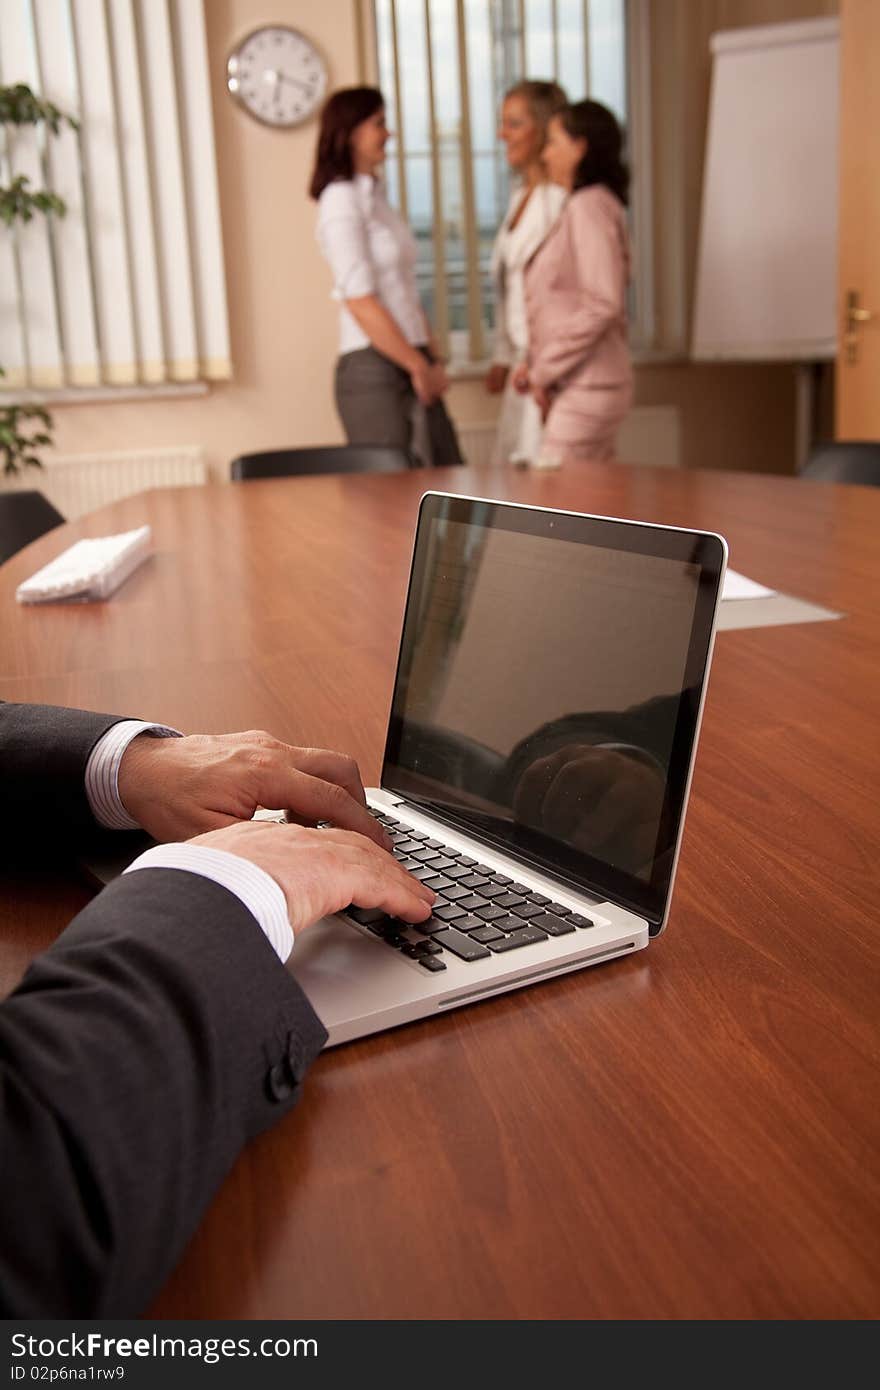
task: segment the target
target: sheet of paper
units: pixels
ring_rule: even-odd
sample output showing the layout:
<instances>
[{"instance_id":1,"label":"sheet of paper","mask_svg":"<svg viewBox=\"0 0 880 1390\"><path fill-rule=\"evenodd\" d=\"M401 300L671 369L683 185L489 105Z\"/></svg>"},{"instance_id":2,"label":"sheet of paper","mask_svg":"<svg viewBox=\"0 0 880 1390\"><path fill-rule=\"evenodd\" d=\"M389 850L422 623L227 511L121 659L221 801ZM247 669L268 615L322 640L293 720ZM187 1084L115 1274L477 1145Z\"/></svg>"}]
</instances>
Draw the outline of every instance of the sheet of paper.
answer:
<instances>
[{"instance_id":1,"label":"sheet of paper","mask_svg":"<svg viewBox=\"0 0 880 1390\"><path fill-rule=\"evenodd\" d=\"M728 568L726 572L721 596L722 600L767 598L774 595L775 591L756 582L735 571Z\"/></svg>"}]
</instances>

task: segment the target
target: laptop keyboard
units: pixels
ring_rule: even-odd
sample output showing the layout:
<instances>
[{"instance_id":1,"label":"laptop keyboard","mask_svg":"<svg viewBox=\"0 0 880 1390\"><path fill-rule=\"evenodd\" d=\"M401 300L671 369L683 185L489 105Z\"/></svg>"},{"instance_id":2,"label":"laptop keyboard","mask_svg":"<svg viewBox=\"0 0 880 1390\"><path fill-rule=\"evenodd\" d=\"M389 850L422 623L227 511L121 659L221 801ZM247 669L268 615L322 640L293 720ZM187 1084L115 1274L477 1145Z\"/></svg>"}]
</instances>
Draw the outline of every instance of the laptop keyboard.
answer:
<instances>
[{"instance_id":1,"label":"laptop keyboard","mask_svg":"<svg viewBox=\"0 0 880 1390\"><path fill-rule=\"evenodd\" d=\"M431 917L422 923L410 924L385 914L381 909L346 908L347 916L434 974L445 970L444 953L448 952L464 962L471 962L595 926L593 921L430 837L428 832L413 830L385 813L374 813L394 841L394 852L401 865L438 894ZM423 939L413 940L406 932L415 932Z\"/></svg>"}]
</instances>

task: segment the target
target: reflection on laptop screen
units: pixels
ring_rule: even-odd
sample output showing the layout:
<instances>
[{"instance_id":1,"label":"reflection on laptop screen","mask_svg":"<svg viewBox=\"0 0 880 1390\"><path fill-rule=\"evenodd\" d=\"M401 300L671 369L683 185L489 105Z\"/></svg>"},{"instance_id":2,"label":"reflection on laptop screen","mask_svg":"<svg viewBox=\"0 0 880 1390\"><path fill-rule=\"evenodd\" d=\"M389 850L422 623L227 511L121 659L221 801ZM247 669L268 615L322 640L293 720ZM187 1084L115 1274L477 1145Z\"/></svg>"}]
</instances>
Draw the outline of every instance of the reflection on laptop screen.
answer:
<instances>
[{"instance_id":1,"label":"reflection on laptop screen","mask_svg":"<svg viewBox=\"0 0 880 1390\"><path fill-rule=\"evenodd\" d=\"M594 890L615 893L643 911L662 915L683 804L708 648L721 548L712 536L538 510L430 496L423 501L382 780L385 788L426 805L442 818Z\"/></svg>"}]
</instances>

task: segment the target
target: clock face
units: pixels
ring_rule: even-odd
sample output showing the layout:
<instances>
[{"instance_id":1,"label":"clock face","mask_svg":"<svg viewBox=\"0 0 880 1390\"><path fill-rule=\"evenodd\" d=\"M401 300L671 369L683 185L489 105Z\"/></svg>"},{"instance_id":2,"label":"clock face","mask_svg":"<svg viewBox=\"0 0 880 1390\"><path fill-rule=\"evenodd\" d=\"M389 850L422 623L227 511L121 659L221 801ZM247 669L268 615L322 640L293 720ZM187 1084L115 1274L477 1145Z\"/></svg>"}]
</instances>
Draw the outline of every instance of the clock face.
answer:
<instances>
[{"instance_id":1,"label":"clock face","mask_svg":"<svg viewBox=\"0 0 880 1390\"><path fill-rule=\"evenodd\" d=\"M267 125L282 128L296 126L309 118L322 103L327 85L327 71L324 61L312 43L298 31L285 26L264 26L249 34L233 51L227 62L227 86L233 97L254 117Z\"/></svg>"}]
</instances>

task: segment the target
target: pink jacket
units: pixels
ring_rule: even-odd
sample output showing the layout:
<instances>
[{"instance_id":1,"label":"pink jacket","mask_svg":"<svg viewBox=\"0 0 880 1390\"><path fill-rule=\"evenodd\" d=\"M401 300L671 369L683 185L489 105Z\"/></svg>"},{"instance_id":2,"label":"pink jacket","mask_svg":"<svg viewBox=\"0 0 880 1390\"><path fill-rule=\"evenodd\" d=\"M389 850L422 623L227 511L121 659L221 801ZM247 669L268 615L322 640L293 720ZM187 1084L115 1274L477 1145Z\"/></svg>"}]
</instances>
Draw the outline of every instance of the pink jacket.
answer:
<instances>
[{"instance_id":1,"label":"pink jacket","mask_svg":"<svg viewBox=\"0 0 880 1390\"><path fill-rule=\"evenodd\" d=\"M575 190L555 225L526 266L525 288L528 322L530 378L534 385L553 388L622 386L631 382L631 365L627 347L626 290L631 265L624 207L612 192L600 184Z\"/></svg>"}]
</instances>

